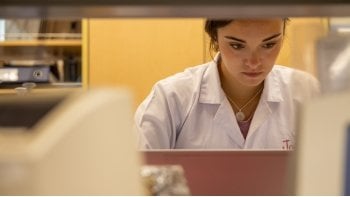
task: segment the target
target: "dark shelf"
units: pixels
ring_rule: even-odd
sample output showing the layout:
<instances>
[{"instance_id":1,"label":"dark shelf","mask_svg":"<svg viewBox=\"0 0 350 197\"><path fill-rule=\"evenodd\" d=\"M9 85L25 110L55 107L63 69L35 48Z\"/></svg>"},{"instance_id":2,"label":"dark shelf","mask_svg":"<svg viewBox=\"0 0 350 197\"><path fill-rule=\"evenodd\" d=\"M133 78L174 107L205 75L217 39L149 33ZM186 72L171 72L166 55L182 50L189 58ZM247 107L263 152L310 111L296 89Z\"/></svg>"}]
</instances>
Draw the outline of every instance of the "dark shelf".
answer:
<instances>
[{"instance_id":1,"label":"dark shelf","mask_svg":"<svg viewBox=\"0 0 350 197\"><path fill-rule=\"evenodd\" d=\"M60 18L107 17L212 17L220 18L237 17L276 17L318 16L350 16L350 1L348 0L259 0L166 0L73 0L0 0L0 18L20 17L33 17Z\"/></svg>"}]
</instances>

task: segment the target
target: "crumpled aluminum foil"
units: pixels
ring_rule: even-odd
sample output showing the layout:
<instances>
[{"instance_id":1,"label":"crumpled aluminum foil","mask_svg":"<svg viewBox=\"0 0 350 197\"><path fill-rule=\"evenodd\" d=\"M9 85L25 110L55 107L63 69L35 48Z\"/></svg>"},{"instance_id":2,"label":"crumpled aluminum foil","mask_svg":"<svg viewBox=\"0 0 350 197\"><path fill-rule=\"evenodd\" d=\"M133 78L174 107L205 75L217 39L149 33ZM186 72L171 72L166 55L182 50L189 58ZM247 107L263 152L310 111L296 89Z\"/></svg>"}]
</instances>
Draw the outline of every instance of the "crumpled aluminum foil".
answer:
<instances>
[{"instance_id":1,"label":"crumpled aluminum foil","mask_svg":"<svg viewBox=\"0 0 350 197\"><path fill-rule=\"evenodd\" d=\"M182 167L178 165L146 165L141 168L141 176L148 191L148 195L156 195L160 196L165 195L178 195L176 196L185 195L190 195L190 191L187 185L186 179L184 175L184 171Z\"/></svg>"}]
</instances>

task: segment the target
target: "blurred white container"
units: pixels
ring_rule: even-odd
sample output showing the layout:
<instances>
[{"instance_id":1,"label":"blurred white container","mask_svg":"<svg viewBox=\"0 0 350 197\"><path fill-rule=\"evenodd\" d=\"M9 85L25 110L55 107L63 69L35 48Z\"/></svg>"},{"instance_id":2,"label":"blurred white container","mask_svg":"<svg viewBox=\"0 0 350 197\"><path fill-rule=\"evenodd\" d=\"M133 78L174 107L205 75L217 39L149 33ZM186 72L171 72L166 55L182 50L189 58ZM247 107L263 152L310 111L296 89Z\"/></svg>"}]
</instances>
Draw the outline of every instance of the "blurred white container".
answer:
<instances>
[{"instance_id":1,"label":"blurred white container","mask_svg":"<svg viewBox=\"0 0 350 197\"><path fill-rule=\"evenodd\" d=\"M5 39L5 20L4 19L0 19L0 41L4 41Z\"/></svg>"}]
</instances>

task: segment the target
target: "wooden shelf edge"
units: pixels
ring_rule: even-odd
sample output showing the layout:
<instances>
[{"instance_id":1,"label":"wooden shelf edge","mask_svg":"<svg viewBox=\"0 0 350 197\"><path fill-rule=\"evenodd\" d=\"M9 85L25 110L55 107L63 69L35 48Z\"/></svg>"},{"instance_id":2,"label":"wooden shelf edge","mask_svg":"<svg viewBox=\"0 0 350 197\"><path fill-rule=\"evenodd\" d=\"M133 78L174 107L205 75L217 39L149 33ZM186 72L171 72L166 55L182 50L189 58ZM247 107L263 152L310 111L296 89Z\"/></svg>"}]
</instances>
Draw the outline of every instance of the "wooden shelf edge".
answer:
<instances>
[{"instance_id":1,"label":"wooden shelf edge","mask_svg":"<svg viewBox=\"0 0 350 197\"><path fill-rule=\"evenodd\" d=\"M54 40L12 40L2 41L0 42L0 46L20 46L18 47L25 46L67 46L67 47L71 46L75 46L80 47L82 43L82 41L80 40L72 40L56 39Z\"/></svg>"}]
</instances>

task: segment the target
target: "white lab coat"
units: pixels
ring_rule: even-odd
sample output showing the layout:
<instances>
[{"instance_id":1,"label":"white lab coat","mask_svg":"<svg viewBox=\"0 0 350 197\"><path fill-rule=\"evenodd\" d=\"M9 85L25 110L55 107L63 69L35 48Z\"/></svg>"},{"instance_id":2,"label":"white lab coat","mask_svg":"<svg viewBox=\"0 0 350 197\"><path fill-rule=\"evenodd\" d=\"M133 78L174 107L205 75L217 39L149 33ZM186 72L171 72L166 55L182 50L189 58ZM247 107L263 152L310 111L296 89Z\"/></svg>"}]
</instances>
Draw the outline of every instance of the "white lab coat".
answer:
<instances>
[{"instance_id":1,"label":"white lab coat","mask_svg":"<svg viewBox=\"0 0 350 197\"><path fill-rule=\"evenodd\" d=\"M298 105L318 93L318 83L316 79L307 73L286 67L275 65L265 80L263 92L250 126L246 140L242 135L232 109L221 87L217 65L214 61L187 69L183 72L169 77L156 83L151 92L138 108L135 115L135 123L139 138L140 148L147 149L286 149L293 149L295 137L295 124Z\"/></svg>"}]
</instances>

